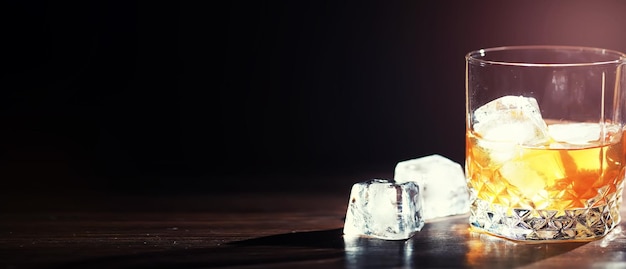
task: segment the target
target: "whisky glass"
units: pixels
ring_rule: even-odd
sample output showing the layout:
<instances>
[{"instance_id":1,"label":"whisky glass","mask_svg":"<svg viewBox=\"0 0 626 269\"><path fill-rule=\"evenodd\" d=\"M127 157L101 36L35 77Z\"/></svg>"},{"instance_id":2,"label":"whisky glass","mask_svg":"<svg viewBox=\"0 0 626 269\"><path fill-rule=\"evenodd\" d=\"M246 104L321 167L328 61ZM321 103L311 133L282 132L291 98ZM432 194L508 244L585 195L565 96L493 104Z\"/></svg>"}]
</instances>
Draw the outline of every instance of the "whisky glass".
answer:
<instances>
[{"instance_id":1,"label":"whisky glass","mask_svg":"<svg viewBox=\"0 0 626 269\"><path fill-rule=\"evenodd\" d=\"M625 103L625 53L599 48L564 46L510 46L476 50L466 54L466 151L465 170L471 199L469 223L473 230L513 240L542 242L559 241L589 241L605 235L620 223L619 207L621 203L626 159L623 112Z\"/></svg>"}]
</instances>

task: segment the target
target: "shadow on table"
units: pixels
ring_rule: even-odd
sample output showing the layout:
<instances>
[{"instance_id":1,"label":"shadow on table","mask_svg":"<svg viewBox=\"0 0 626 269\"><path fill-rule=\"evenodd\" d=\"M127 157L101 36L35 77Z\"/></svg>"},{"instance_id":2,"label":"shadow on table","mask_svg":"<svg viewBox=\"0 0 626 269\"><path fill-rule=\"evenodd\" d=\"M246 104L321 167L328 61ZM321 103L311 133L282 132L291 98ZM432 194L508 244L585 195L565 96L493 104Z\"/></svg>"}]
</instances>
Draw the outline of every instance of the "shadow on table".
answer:
<instances>
[{"instance_id":1,"label":"shadow on table","mask_svg":"<svg viewBox=\"0 0 626 269\"><path fill-rule=\"evenodd\" d=\"M296 232L268 236L239 241L232 242L227 245L235 246L273 246L296 247L321 248L338 249L344 250L344 241L342 237L342 228L337 229L316 231Z\"/></svg>"},{"instance_id":2,"label":"shadow on table","mask_svg":"<svg viewBox=\"0 0 626 269\"><path fill-rule=\"evenodd\" d=\"M291 263L296 263L299 267L314 268L410 268L414 267L427 268L463 268L470 267L493 268L511 268L526 265L571 251L587 243L522 244L486 235L469 232L465 224L461 230L454 222L443 221L431 223L409 240L399 240L393 241L360 237L343 238L341 229L286 233L232 242L218 247L182 250L183 249L137 254L96 258L64 264L58 268L206 268L238 266L283 268Z\"/></svg>"},{"instance_id":3,"label":"shadow on table","mask_svg":"<svg viewBox=\"0 0 626 269\"><path fill-rule=\"evenodd\" d=\"M261 267L279 266L283 264L296 263L305 264L309 261L313 262L306 268L343 268L344 246L341 229L287 233L233 242L216 247L192 249L179 249L128 255L102 257L61 264L53 268L91 268L95 269L104 268L136 269L141 268L207 268L244 266L252 268Z\"/></svg>"},{"instance_id":4,"label":"shadow on table","mask_svg":"<svg viewBox=\"0 0 626 269\"><path fill-rule=\"evenodd\" d=\"M230 245L241 246L304 247L310 249L331 249L344 250L344 262L341 267L352 268L410 268L414 267L437 268L459 268L470 267L493 268L512 268L526 265L569 252L588 243L586 242L549 243L521 243L503 239L489 235L470 232L464 218L452 218L442 221L429 223L424 229L408 240L385 240L373 238L357 237L343 237L341 229L323 231L301 232L275 235L234 242Z\"/></svg>"}]
</instances>

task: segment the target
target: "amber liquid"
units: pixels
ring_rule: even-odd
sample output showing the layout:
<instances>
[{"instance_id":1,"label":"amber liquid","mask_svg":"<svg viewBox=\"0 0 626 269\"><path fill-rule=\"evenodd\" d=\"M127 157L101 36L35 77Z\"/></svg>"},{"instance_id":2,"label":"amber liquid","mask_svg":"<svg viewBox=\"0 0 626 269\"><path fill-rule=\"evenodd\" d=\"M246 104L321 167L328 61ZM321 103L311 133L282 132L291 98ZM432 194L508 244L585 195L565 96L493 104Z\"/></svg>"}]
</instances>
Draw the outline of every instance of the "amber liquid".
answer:
<instances>
[{"instance_id":1,"label":"amber liquid","mask_svg":"<svg viewBox=\"0 0 626 269\"><path fill-rule=\"evenodd\" d=\"M565 210L585 208L600 206L607 203L607 197L615 197L616 192L620 191L624 175L625 152L624 145L624 137L620 128L618 133L608 133L604 142L592 143L587 145L568 148L564 146L555 147L547 145L540 147L528 147L485 141L471 131L466 134L466 170L469 186L476 198L508 209L519 208L542 210L555 210L561 213Z\"/></svg>"},{"instance_id":2,"label":"amber liquid","mask_svg":"<svg viewBox=\"0 0 626 269\"><path fill-rule=\"evenodd\" d=\"M621 126L608 124L601 126L591 123L559 123L550 126L551 121L547 121L549 128L550 138L529 141L542 144L530 146L507 142L489 141L470 131L466 136L466 173L471 194L470 216L469 221L474 229L514 240L550 240L561 241L565 240L582 241L591 240L605 235L620 222L619 208L621 203L624 178L624 169L626 152L624 146L626 137Z\"/></svg>"}]
</instances>

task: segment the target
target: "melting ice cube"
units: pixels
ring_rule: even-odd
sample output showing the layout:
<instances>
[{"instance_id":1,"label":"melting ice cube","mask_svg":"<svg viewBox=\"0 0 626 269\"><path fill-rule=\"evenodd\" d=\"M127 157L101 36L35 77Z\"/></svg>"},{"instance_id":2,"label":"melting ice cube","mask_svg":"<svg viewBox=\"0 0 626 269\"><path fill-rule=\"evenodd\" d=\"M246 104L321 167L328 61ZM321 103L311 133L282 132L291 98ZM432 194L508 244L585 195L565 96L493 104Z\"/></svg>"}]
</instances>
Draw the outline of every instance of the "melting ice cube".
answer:
<instances>
[{"instance_id":1,"label":"melting ice cube","mask_svg":"<svg viewBox=\"0 0 626 269\"><path fill-rule=\"evenodd\" d=\"M594 144L599 144L607 142L614 143L621 139L621 126L618 124L604 123L606 124L582 122L572 123L554 124L547 126L551 137L554 142L550 144L550 148L576 148L585 147Z\"/></svg>"},{"instance_id":2,"label":"melting ice cube","mask_svg":"<svg viewBox=\"0 0 626 269\"><path fill-rule=\"evenodd\" d=\"M408 182L397 184L394 180L376 179L368 181L354 184L352 188L343 231L345 236L357 236L364 235L383 239L396 240L408 239L416 232L421 230L424 224L424 220L421 216L421 206L420 191L418 185L413 182Z\"/></svg>"},{"instance_id":3,"label":"melting ice cube","mask_svg":"<svg viewBox=\"0 0 626 269\"><path fill-rule=\"evenodd\" d=\"M452 215L463 214L469 212L469 195L465 175L462 168L459 164L440 155L432 155L410 160L400 162L396 165L394 179L398 182L407 182L412 181L417 183L421 187L423 200L423 216L425 220Z\"/></svg>"},{"instance_id":4,"label":"melting ice cube","mask_svg":"<svg viewBox=\"0 0 626 269\"><path fill-rule=\"evenodd\" d=\"M474 115L474 131L479 134L482 138L489 141L504 142L511 142L516 144L533 146L546 144L549 140L547 125L543 119L536 99L531 97L515 96L503 96L484 105L475 110Z\"/></svg>"}]
</instances>

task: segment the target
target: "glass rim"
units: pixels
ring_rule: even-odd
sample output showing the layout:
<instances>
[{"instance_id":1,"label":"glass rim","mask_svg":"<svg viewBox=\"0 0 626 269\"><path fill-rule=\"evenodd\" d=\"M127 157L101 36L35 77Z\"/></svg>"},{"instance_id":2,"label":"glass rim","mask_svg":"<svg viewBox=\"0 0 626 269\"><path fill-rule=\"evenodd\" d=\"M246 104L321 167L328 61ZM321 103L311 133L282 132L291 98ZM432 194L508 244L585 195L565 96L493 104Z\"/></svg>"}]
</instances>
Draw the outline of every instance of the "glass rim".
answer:
<instances>
[{"instance_id":1,"label":"glass rim","mask_svg":"<svg viewBox=\"0 0 626 269\"><path fill-rule=\"evenodd\" d=\"M568 67L585 66L600 65L626 63L626 54L622 52L614 50L595 47L579 46L551 45L523 45L521 46L505 46L486 48L471 51L466 54L465 58L468 63L473 63L497 65L516 66L545 67ZM539 63L516 61L508 61L492 59L484 59L479 57L485 57L486 53L490 52L515 51L525 51L562 51L583 52L591 55L593 54L598 55L613 56L614 59L609 60L587 61L582 61L567 63L559 63L555 62Z\"/></svg>"}]
</instances>

